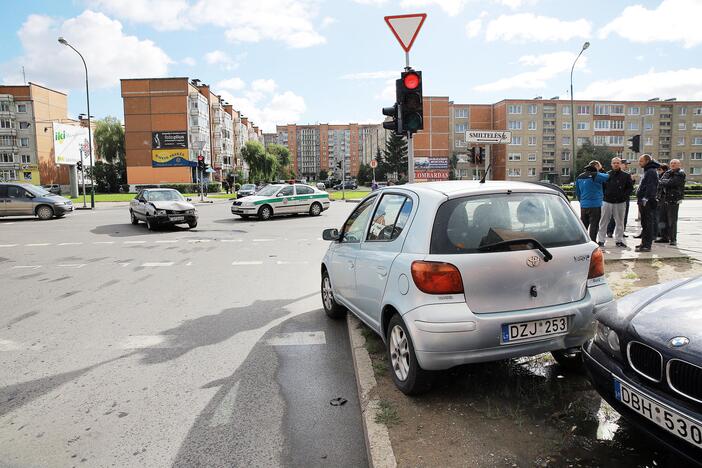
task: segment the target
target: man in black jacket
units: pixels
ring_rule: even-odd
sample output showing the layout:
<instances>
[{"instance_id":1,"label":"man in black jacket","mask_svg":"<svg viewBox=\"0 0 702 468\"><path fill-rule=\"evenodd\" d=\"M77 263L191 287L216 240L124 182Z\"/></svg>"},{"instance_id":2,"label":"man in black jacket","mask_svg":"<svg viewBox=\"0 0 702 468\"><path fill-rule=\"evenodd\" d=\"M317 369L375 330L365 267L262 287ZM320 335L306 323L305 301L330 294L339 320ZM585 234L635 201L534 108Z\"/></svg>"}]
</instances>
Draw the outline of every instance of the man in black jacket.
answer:
<instances>
[{"instance_id":1,"label":"man in black jacket","mask_svg":"<svg viewBox=\"0 0 702 468\"><path fill-rule=\"evenodd\" d=\"M658 176L656 170L660 165L653 160L649 154L642 154L639 159L639 166L644 169L644 173L637 191L637 201L640 209L642 230L641 235L641 244L637 246L635 250L641 252L650 252L655 231L654 226L655 220L656 200L656 196L658 184Z\"/></svg>"},{"instance_id":2,"label":"man in black jacket","mask_svg":"<svg viewBox=\"0 0 702 468\"><path fill-rule=\"evenodd\" d=\"M611 160L612 170L608 172L609 177L604 186L604 192L602 213L597 236L597 241L600 246L605 246L606 234L610 218L614 217L615 223L614 237L617 247L626 247L624 240L625 215L626 211L626 203L633 190L633 183L630 175L621 169L621 159L616 157Z\"/></svg>"},{"instance_id":3,"label":"man in black jacket","mask_svg":"<svg viewBox=\"0 0 702 468\"><path fill-rule=\"evenodd\" d=\"M675 246L677 242L677 226L679 206L684 196L684 191L686 176L684 172L681 168L681 162L677 159L670 160L670 169L661 176L659 183L662 189L661 196L665 203L665 213L661 213L660 216L666 216L667 222L667 232L670 245Z\"/></svg>"}]
</instances>

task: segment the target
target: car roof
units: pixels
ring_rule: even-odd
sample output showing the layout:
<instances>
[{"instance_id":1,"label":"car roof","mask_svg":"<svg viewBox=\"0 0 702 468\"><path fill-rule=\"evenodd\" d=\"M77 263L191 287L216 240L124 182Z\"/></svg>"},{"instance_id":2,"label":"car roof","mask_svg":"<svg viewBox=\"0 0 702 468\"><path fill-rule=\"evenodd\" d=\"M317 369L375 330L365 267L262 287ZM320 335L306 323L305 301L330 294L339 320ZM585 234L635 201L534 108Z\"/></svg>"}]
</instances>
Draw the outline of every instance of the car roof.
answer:
<instances>
[{"instance_id":1,"label":"car roof","mask_svg":"<svg viewBox=\"0 0 702 468\"><path fill-rule=\"evenodd\" d=\"M539 192L547 191L559 194L557 189L538 184L526 182L506 181L486 181L482 183L479 181L443 181L439 182L432 182L409 184L398 186L390 186L393 188L398 188L403 187L414 191L419 194L423 193L430 194L440 194L451 197L510 190L516 191Z\"/></svg>"},{"instance_id":2,"label":"car roof","mask_svg":"<svg viewBox=\"0 0 702 468\"><path fill-rule=\"evenodd\" d=\"M170 188L145 188L144 191L175 191L179 193L180 193L178 190Z\"/></svg>"}]
</instances>

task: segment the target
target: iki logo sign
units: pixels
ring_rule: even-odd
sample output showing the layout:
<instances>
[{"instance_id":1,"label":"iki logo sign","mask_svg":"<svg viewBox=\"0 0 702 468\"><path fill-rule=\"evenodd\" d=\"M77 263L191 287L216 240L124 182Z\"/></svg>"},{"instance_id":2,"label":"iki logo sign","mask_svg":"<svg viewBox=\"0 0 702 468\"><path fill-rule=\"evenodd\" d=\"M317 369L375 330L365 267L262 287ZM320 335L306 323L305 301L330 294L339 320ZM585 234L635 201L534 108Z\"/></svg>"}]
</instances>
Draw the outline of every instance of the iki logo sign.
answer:
<instances>
[{"instance_id":1,"label":"iki logo sign","mask_svg":"<svg viewBox=\"0 0 702 468\"><path fill-rule=\"evenodd\" d=\"M55 141L60 142L58 143L63 143L63 142L66 138L66 132L64 131L56 131L55 134Z\"/></svg>"}]
</instances>

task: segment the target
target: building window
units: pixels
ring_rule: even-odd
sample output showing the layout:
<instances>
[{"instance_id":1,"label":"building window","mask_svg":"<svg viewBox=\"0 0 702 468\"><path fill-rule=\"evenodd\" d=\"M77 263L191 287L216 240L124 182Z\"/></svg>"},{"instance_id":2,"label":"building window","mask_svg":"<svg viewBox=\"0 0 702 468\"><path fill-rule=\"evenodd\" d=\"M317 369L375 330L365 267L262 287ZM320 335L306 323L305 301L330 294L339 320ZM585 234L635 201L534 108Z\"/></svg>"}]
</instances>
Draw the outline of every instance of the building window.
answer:
<instances>
[{"instance_id":1,"label":"building window","mask_svg":"<svg viewBox=\"0 0 702 468\"><path fill-rule=\"evenodd\" d=\"M508 161L521 161L521 153L509 153L508 156Z\"/></svg>"},{"instance_id":2,"label":"building window","mask_svg":"<svg viewBox=\"0 0 702 468\"><path fill-rule=\"evenodd\" d=\"M508 171L508 176L511 177L520 177L521 175L521 169L519 168L509 168Z\"/></svg>"},{"instance_id":3,"label":"building window","mask_svg":"<svg viewBox=\"0 0 702 468\"><path fill-rule=\"evenodd\" d=\"M690 155L690 160L702 160L702 152L691 152Z\"/></svg>"},{"instance_id":4,"label":"building window","mask_svg":"<svg viewBox=\"0 0 702 468\"><path fill-rule=\"evenodd\" d=\"M514 136L513 134L510 145L522 145L522 137L520 136Z\"/></svg>"},{"instance_id":5,"label":"building window","mask_svg":"<svg viewBox=\"0 0 702 468\"><path fill-rule=\"evenodd\" d=\"M696 115L702 115L702 107L697 107L693 109L693 114Z\"/></svg>"},{"instance_id":6,"label":"building window","mask_svg":"<svg viewBox=\"0 0 702 468\"><path fill-rule=\"evenodd\" d=\"M647 137L646 136L644 145L647 146L652 146L653 144L653 138L651 137Z\"/></svg>"},{"instance_id":7,"label":"building window","mask_svg":"<svg viewBox=\"0 0 702 468\"><path fill-rule=\"evenodd\" d=\"M680 146L684 146L685 144L685 138L684 136L682 137L678 137L678 142L676 143Z\"/></svg>"},{"instance_id":8,"label":"building window","mask_svg":"<svg viewBox=\"0 0 702 468\"><path fill-rule=\"evenodd\" d=\"M563 106L562 111L562 115L569 115L571 114L571 110L570 106Z\"/></svg>"},{"instance_id":9,"label":"building window","mask_svg":"<svg viewBox=\"0 0 702 468\"><path fill-rule=\"evenodd\" d=\"M466 125L465 123L461 123L459 124L455 124L455 133L465 133L466 131Z\"/></svg>"},{"instance_id":10,"label":"building window","mask_svg":"<svg viewBox=\"0 0 702 468\"><path fill-rule=\"evenodd\" d=\"M521 121L517 121L511 120L509 121L508 122L508 128L511 130L521 130L522 128L522 123Z\"/></svg>"},{"instance_id":11,"label":"building window","mask_svg":"<svg viewBox=\"0 0 702 468\"><path fill-rule=\"evenodd\" d=\"M610 115L624 115L624 107L623 105L615 104L611 104L609 107L609 111Z\"/></svg>"},{"instance_id":12,"label":"building window","mask_svg":"<svg viewBox=\"0 0 702 468\"><path fill-rule=\"evenodd\" d=\"M29 155L24 154L22 155L21 156L21 162L24 163L31 163L31 156Z\"/></svg>"},{"instance_id":13,"label":"building window","mask_svg":"<svg viewBox=\"0 0 702 468\"><path fill-rule=\"evenodd\" d=\"M646 107L646 115L654 115L655 111L655 107L651 106L647 106L649 107Z\"/></svg>"},{"instance_id":14,"label":"building window","mask_svg":"<svg viewBox=\"0 0 702 468\"><path fill-rule=\"evenodd\" d=\"M609 113L609 105L601 104L595 104L594 109L594 115L608 115Z\"/></svg>"},{"instance_id":15,"label":"building window","mask_svg":"<svg viewBox=\"0 0 702 468\"><path fill-rule=\"evenodd\" d=\"M687 107L679 107L679 115L682 116L686 116L687 114Z\"/></svg>"},{"instance_id":16,"label":"building window","mask_svg":"<svg viewBox=\"0 0 702 468\"><path fill-rule=\"evenodd\" d=\"M683 131L686 130L686 123L684 122L679 122L678 125L678 129Z\"/></svg>"},{"instance_id":17,"label":"building window","mask_svg":"<svg viewBox=\"0 0 702 468\"><path fill-rule=\"evenodd\" d=\"M561 154L561 160L564 161L569 161L570 159L570 155L571 155L570 151L563 151Z\"/></svg>"},{"instance_id":18,"label":"building window","mask_svg":"<svg viewBox=\"0 0 702 468\"><path fill-rule=\"evenodd\" d=\"M594 123L594 129L597 130L608 130L610 127L610 121L608 120L595 120Z\"/></svg>"},{"instance_id":19,"label":"building window","mask_svg":"<svg viewBox=\"0 0 702 468\"><path fill-rule=\"evenodd\" d=\"M17 178L16 171L12 169L8 170L4 170L0 169L0 182L5 181L12 181L17 180Z\"/></svg>"},{"instance_id":20,"label":"building window","mask_svg":"<svg viewBox=\"0 0 702 468\"><path fill-rule=\"evenodd\" d=\"M14 137L7 135L0 135L0 146L15 146L15 142Z\"/></svg>"},{"instance_id":21,"label":"building window","mask_svg":"<svg viewBox=\"0 0 702 468\"><path fill-rule=\"evenodd\" d=\"M530 121L528 125L528 130L537 130L537 125L536 121Z\"/></svg>"},{"instance_id":22,"label":"building window","mask_svg":"<svg viewBox=\"0 0 702 468\"><path fill-rule=\"evenodd\" d=\"M537 160L537 157L535 153L531 153L529 154L528 155L528 161L532 162Z\"/></svg>"},{"instance_id":23,"label":"building window","mask_svg":"<svg viewBox=\"0 0 702 468\"><path fill-rule=\"evenodd\" d=\"M533 136L529 136L531 137L528 137L528 145L533 146L535 146L537 143L537 137Z\"/></svg>"},{"instance_id":24,"label":"building window","mask_svg":"<svg viewBox=\"0 0 702 468\"><path fill-rule=\"evenodd\" d=\"M455 118L467 118L468 116L468 109L464 108L456 108L455 111Z\"/></svg>"},{"instance_id":25,"label":"building window","mask_svg":"<svg viewBox=\"0 0 702 468\"><path fill-rule=\"evenodd\" d=\"M692 124L692 129L695 130L702 130L702 123L696 122Z\"/></svg>"},{"instance_id":26,"label":"building window","mask_svg":"<svg viewBox=\"0 0 702 468\"><path fill-rule=\"evenodd\" d=\"M587 122L577 122L576 127L577 130L588 130L589 128L589 123Z\"/></svg>"},{"instance_id":27,"label":"building window","mask_svg":"<svg viewBox=\"0 0 702 468\"><path fill-rule=\"evenodd\" d=\"M29 122L23 121L21 122L19 122L19 128L22 129L28 129L30 126Z\"/></svg>"},{"instance_id":28,"label":"building window","mask_svg":"<svg viewBox=\"0 0 702 468\"><path fill-rule=\"evenodd\" d=\"M589 115L590 113L590 106L588 105L579 105L577 108L577 114L580 115Z\"/></svg>"},{"instance_id":29,"label":"building window","mask_svg":"<svg viewBox=\"0 0 702 468\"><path fill-rule=\"evenodd\" d=\"M631 130L639 130L639 126L637 122L629 122L628 129Z\"/></svg>"},{"instance_id":30,"label":"building window","mask_svg":"<svg viewBox=\"0 0 702 468\"><path fill-rule=\"evenodd\" d=\"M531 114L537 114L538 110L538 106L533 104L528 106L528 113Z\"/></svg>"},{"instance_id":31,"label":"building window","mask_svg":"<svg viewBox=\"0 0 702 468\"><path fill-rule=\"evenodd\" d=\"M528 176L532 176L530 177L536 176L536 168L528 168Z\"/></svg>"},{"instance_id":32,"label":"building window","mask_svg":"<svg viewBox=\"0 0 702 468\"><path fill-rule=\"evenodd\" d=\"M570 168L564 167L562 168L561 169L561 175L564 176L570 176Z\"/></svg>"},{"instance_id":33,"label":"building window","mask_svg":"<svg viewBox=\"0 0 702 468\"><path fill-rule=\"evenodd\" d=\"M694 137L692 144L695 145L702 145L702 137Z\"/></svg>"},{"instance_id":34,"label":"building window","mask_svg":"<svg viewBox=\"0 0 702 468\"><path fill-rule=\"evenodd\" d=\"M645 130L652 130L653 126L654 125L650 122L646 122L645 125Z\"/></svg>"},{"instance_id":35,"label":"building window","mask_svg":"<svg viewBox=\"0 0 702 468\"><path fill-rule=\"evenodd\" d=\"M577 140L577 145L580 146L590 142L590 139L587 137L578 137Z\"/></svg>"},{"instance_id":36,"label":"building window","mask_svg":"<svg viewBox=\"0 0 702 468\"><path fill-rule=\"evenodd\" d=\"M612 146L622 146L624 143L624 136L609 136L608 139L608 144Z\"/></svg>"},{"instance_id":37,"label":"building window","mask_svg":"<svg viewBox=\"0 0 702 468\"><path fill-rule=\"evenodd\" d=\"M19 146L22 147L29 147L29 138L25 137L19 138L20 142Z\"/></svg>"},{"instance_id":38,"label":"building window","mask_svg":"<svg viewBox=\"0 0 702 468\"><path fill-rule=\"evenodd\" d=\"M683 152L677 152L676 154L676 158L680 160L683 160L685 156L685 153Z\"/></svg>"},{"instance_id":39,"label":"building window","mask_svg":"<svg viewBox=\"0 0 702 468\"><path fill-rule=\"evenodd\" d=\"M636 106L632 106L634 107L629 107L629 115L640 115L640 107Z\"/></svg>"},{"instance_id":40,"label":"building window","mask_svg":"<svg viewBox=\"0 0 702 468\"><path fill-rule=\"evenodd\" d=\"M571 122L563 122L562 125L562 129L565 130L570 130L571 128Z\"/></svg>"},{"instance_id":41,"label":"building window","mask_svg":"<svg viewBox=\"0 0 702 468\"><path fill-rule=\"evenodd\" d=\"M25 104L17 104L17 112L19 113L23 113L27 112L27 105Z\"/></svg>"},{"instance_id":42,"label":"building window","mask_svg":"<svg viewBox=\"0 0 702 468\"><path fill-rule=\"evenodd\" d=\"M596 135L595 134L593 142L595 146L605 146L607 143L607 138L606 136Z\"/></svg>"},{"instance_id":43,"label":"building window","mask_svg":"<svg viewBox=\"0 0 702 468\"><path fill-rule=\"evenodd\" d=\"M571 137L569 137L565 136L567 137L562 137L562 145L567 146L571 145Z\"/></svg>"},{"instance_id":44,"label":"building window","mask_svg":"<svg viewBox=\"0 0 702 468\"><path fill-rule=\"evenodd\" d=\"M693 167L691 168L690 169L690 174L693 175L701 175L702 173L702 167Z\"/></svg>"},{"instance_id":45,"label":"building window","mask_svg":"<svg viewBox=\"0 0 702 468\"><path fill-rule=\"evenodd\" d=\"M0 102L0 111L4 112L8 112L10 111L10 107L8 102Z\"/></svg>"},{"instance_id":46,"label":"building window","mask_svg":"<svg viewBox=\"0 0 702 468\"><path fill-rule=\"evenodd\" d=\"M624 121L622 120L612 120L614 121L610 121L610 125L611 129L616 130L623 130L624 128Z\"/></svg>"},{"instance_id":47,"label":"building window","mask_svg":"<svg viewBox=\"0 0 702 468\"><path fill-rule=\"evenodd\" d=\"M522 106L520 105L509 105L508 108L508 113L511 114L521 114L522 112Z\"/></svg>"},{"instance_id":48,"label":"building window","mask_svg":"<svg viewBox=\"0 0 702 468\"><path fill-rule=\"evenodd\" d=\"M0 153L0 162L5 163L14 163L14 155L10 153Z\"/></svg>"},{"instance_id":49,"label":"building window","mask_svg":"<svg viewBox=\"0 0 702 468\"><path fill-rule=\"evenodd\" d=\"M5 129L10 129L12 128L12 124L11 120L7 119L0 119L0 128Z\"/></svg>"}]
</instances>

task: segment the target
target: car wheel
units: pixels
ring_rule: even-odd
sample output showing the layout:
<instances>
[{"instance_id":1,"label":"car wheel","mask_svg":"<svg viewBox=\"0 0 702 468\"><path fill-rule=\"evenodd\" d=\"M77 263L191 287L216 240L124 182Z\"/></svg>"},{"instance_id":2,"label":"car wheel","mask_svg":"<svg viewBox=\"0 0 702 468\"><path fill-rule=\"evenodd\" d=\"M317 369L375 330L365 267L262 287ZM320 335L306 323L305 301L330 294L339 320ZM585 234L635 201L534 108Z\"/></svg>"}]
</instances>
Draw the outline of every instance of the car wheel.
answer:
<instances>
[{"instance_id":1,"label":"car wheel","mask_svg":"<svg viewBox=\"0 0 702 468\"><path fill-rule=\"evenodd\" d=\"M431 388L432 378L432 373L421 368L416 358L415 352L412 340L402 319L399 314L395 314L391 319L387 331L386 344L388 361L391 365L391 375L394 382L398 389L407 395L417 395L426 392Z\"/></svg>"},{"instance_id":2,"label":"car wheel","mask_svg":"<svg viewBox=\"0 0 702 468\"><path fill-rule=\"evenodd\" d=\"M322 208L320 204L316 202L312 204L310 208L309 213L311 216L318 216L322 213Z\"/></svg>"},{"instance_id":3,"label":"car wheel","mask_svg":"<svg viewBox=\"0 0 702 468\"><path fill-rule=\"evenodd\" d=\"M333 319L338 319L342 318L346 315L347 309L339 304L335 301L328 272L325 270L322 274L321 291L323 306L327 316Z\"/></svg>"},{"instance_id":4,"label":"car wheel","mask_svg":"<svg viewBox=\"0 0 702 468\"><path fill-rule=\"evenodd\" d=\"M151 221L150 217L147 216L145 220L146 226L148 230L153 230L155 227L154 223Z\"/></svg>"},{"instance_id":5,"label":"car wheel","mask_svg":"<svg viewBox=\"0 0 702 468\"><path fill-rule=\"evenodd\" d=\"M272 209L269 205L264 205L259 211L258 215L260 219L265 221L271 219L271 218L273 214Z\"/></svg>"},{"instance_id":6,"label":"car wheel","mask_svg":"<svg viewBox=\"0 0 702 468\"><path fill-rule=\"evenodd\" d=\"M53 209L49 206L45 205L42 205L37 208L36 213L40 220L48 220L53 218L54 214L54 213Z\"/></svg>"},{"instance_id":7,"label":"car wheel","mask_svg":"<svg viewBox=\"0 0 702 468\"><path fill-rule=\"evenodd\" d=\"M552 351L551 354L558 364L564 368L570 370L582 370L583 366L581 349L569 349Z\"/></svg>"},{"instance_id":8,"label":"car wheel","mask_svg":"<svg viewBox=\"0 0 702 468\"><path fill-rule=\"evenodd\" d=\"M196 228L198 224L197 221L193 221L195 222L188 223L189 228L192 229Z\"/></svg>"},{"instance_id":9,"label":"car wheel","mask_svg":"<svg viewBox=\"0 0 702 468\"><path fill-rule=\"evenodd\" d=\"M131 224L135 225L138 224L139 221L132 210L130 210L130 212Z\"/></svg>"}]
</instances>

